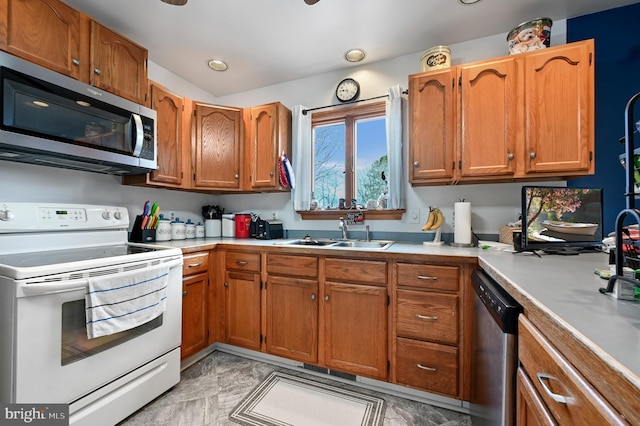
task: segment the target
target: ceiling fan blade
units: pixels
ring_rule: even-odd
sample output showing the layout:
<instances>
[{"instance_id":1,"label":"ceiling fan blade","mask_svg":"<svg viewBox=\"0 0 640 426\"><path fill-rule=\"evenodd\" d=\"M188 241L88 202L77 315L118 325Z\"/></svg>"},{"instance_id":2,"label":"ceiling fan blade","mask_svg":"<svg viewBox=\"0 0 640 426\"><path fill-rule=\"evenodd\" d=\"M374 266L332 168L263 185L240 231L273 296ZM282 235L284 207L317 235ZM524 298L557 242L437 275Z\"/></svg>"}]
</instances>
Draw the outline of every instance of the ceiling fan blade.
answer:
<instances>
[{"instance_id":1,"label":"ceiling fan blade","mask_svg":"<svg viewBox=\"0 0 640 426\"><path fill-rule=\"evenodd\" d=\"M304 2L308 5L313 5L319 1L320 0L304 0Z\"/></svg>"}]
</instances>

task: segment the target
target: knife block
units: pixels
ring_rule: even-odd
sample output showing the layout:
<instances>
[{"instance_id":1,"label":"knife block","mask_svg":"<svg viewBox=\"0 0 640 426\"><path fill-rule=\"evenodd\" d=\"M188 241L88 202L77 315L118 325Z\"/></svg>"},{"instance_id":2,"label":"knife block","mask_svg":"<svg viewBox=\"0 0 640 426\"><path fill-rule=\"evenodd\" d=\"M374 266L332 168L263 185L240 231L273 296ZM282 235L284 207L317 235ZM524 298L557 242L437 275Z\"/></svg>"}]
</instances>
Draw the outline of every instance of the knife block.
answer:
<instances>
[{"instance_id":1,"label":"knife block","mask_svg":"<svg viewBox=\"0 0 640 426\"><path fill-rule=\"evenodd\" d=\"M129 237L129 241L132 242L147 243L156 241L156 229L142 229L143 215L137 215L132 230Z\"/></svg>"}]
</instances>

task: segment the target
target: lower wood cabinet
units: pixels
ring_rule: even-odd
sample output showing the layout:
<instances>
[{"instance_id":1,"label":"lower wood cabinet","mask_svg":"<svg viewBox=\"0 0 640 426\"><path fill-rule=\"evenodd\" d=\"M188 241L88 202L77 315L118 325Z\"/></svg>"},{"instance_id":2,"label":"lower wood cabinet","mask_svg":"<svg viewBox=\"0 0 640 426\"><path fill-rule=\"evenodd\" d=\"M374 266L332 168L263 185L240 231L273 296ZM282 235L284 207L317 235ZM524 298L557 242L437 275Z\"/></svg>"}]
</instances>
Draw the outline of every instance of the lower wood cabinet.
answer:
<instances>
[{"instance_id":1,"label":"lower wood cabinet","mask_svg":"<svg viewBox=\"0 0 640 426\"><path fill-rule=\"evenodd\" d=\"M186 254L183 259L183 276L182 325L181 358L184 359L202 350L208 345L209 333L208 305L209 291L209 252Z\"/></svg>"},{"instance_id":2,"label":"lower wood cabinet","mask_svg":"<svg viewBox=\"0 0 640 426\"><path fill-rule=\"evenodd\" d=\"M303 362L314 364L318 363L318 323L319 319L318 300L319 285L317 280L318 270L318 258L314 256L302 256L271 254L267 254L266 314L266 351L271 354L276 355Z\"/></svg>"},{"instance_id":3,"label":"lower wood cabinet","mask_svg":"<svg viewBox=\"0 0 640 426\"><path fill-rule=\"evenodd\" d=\"M260 350L262 341L261 326L261 289L260 266L260 253L251 253L226 251L224 289L225 311L225 334L227 343L255 350Z\"/></svg>"},{"instance_id":4,"label":"lower wood cabinet","mask_svg":"<svg viewBox=\"0 0 640 426\"><path fill-rule=\"evenodd\" d=\"M518 331L519 335L518 354L521 366L518 373L518 425L553 424L551 420L561 425L624 425L628 424L621 416L575 368L524 315L520 315Z\"/></svg>"}]
</instances>

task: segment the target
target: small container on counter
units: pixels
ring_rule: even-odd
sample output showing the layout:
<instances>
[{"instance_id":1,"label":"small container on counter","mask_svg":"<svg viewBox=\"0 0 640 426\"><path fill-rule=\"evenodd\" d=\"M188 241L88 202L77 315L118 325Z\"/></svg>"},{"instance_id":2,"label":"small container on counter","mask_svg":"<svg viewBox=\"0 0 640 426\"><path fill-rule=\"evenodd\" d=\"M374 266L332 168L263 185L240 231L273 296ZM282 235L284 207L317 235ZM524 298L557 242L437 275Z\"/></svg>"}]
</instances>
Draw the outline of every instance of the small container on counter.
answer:
<instances>
[{"instance_id":1,"label":"small container on counter","mask_svg":"<svg viewBox=\"0 0 640 426\"><path fill-rule=\"evenodd\" d=\"M185 225L185 238L188 239L194 239L195 237L195 224L189 219L188 219L186 224Z\"/></svg>"},{"instance_id":2,"label":"small container on counter","mask_svg":"<svg viewBox=\"0 0 640 426\"><path fill-rule=\"evenodd\" d=\"M172 234L171 229L172 231L171 220L167 219L160 213L158 223L156 230L156 241L170 241L172 238Z\"/></svg>"},{"instance_id":3,"label":"small container on counter","mask_svg":"<svg viewBox=\"0 0 640 426\"><path fill-rule=\"evenodd\" d=\"M195 226L195 238L204 238L205 236L205 226L200 222L198 222Z\"/></svg>"},{"instance_id":4,"label":"small container on counter","mask_svg":"<svg viewBox=\"0 0 640 426\"><path fill-rule=\"evenodd\" d=\"M182 240L186 239L186 224L176 217L174 221L174 222L171 223L171 236L172 240Z\"/></svg>"},{"instance_id":5,"label":"small container on counter","mask_svg":"<svg viewBox=\"0 0 640 426\"><path fill-rule=\"evenodd\" d=\"M249 238L250 234L251 214L235 214L235 238Z\"/></svg>"},{"instance_id":6,"label":"small container on counter","mask_svg":"<svg viewBox=\"0 0 640 426\"><path fill-rule=\"evenodd\" d=\"M233 238L235 237L235 231L236 227L235 222L235 214L222 214L222 237Z\"/></svg>"},{"instance_id":7,"label":"small container on counter","mask_svg":"<svg viewBox=\"0 0 640 426\"><path fill-rule=\"evenodd\" d=\"M222 233L222 219L206 219L204 227L205 229L205 238L217 238L221 237Z\"/></svg>"}]
</instances>

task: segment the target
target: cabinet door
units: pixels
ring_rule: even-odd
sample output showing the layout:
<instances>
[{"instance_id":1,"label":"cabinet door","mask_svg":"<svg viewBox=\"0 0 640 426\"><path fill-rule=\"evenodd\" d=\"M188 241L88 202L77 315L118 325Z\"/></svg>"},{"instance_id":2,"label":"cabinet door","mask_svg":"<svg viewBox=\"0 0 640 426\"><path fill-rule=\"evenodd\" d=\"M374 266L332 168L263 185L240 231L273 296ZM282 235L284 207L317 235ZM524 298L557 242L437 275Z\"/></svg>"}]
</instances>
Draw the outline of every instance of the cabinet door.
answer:
<instances>
[{"instance_id":1,"label":"cabinet door","mask_svg":"<svg viewBox=\"0 0 640 426\"><path fill-rule=\"evenodd\" d=\"M455 103L454 92L456 76L455 68L448 69L413 75L409 79L409 115L410 143L409 160L410 166L409 177L410 183L437 182L448 182L453 178L454 168L454 155Z\"/></svg>"},{"instance_id":2,"label":"cabinet door","mask_svg":"<svg viewBox=\"0 0 640 426\"><path fill-rule=\"evenodd\" d=\"M326 282L325 287L325 292L323 300L325 344L325 364L330 368L349 373L383 380L387 379L387 288L366 285Z\"/></svg>"},{"instance_id":3,"label":"cabinet door","mask_svg":"<svg viewBox=\"0 0 640 426\"><path fill-rule=\"evenodd\" d=\"M183 278L182 328L182 332L181 355L182 359L186 358L205 348L208 341L208 322L207 311L208 285L209 281L207 272Z\"/></svg>"},{"instance_id":4,"label":"cabinet door","mask_svg":"<svg viewBox=\"0 0 640 426\"><path fill-rule=\"evenodd\" d=\"M460 66L461 83L460 92L461 107L460 112L460 125L459 164L461 178L489 176L512 175L515 170L515 148L518 136L518 114L521 110L517 90L517 73L516 60L513 56L499 60Z\"/></svg>"},{"instance_id":5,"label":"cabinet door","mask_svg":"<svg viewBox=\"0 0 640 426\"><path fill-rule=\"evenodd\" d=\"M231 271L226 271L225 285L226 335L227 343L255 350L260 350L261 344L261 332L260 321L261 317L260 288L260 274Z\"/></svg>"},{"instance_id":6,"label":"cabinet door","mask_svg":"<svg viewBox=\"0 0 640 426\"><path fill-rule=\"evenodd\" d=\"M270 104L250 108L247 120L250 126L248 138L248 147L247 158L250 162L250 168L248 172L251 189L262 189L277 188L279 184L278 168L279 162L277 132L277 104Z\"/></svg>"},{"instance_id":7,"label":"cabinet door","mask_svg":"<svg viewBox=\"0 0 640 426\"><path fill-rule=\"evenodd\" d=\"M80 13L58 0L9 0L3 2L0 12L0 49L47 68L74 78L78 79L80 74Z\"/></svg>"},{"instance_id":8,"label":"cabinet door","mask_svg":"<svg viewBox=\"0 0 640 426\"><path fill-rule=\"evenodd\" d=\"M268 353L304 362L317 363L318 327L318 281L299 278L276 276L269 276L266 288L267 311L266 320L267 333L266 338L266 347Z\"/></svg>"},{"instance_id":9,"label":"cabinet door","mask_svg":"<svg viewBox=\"0 0 640 426\"><path fill-rule=\"evenodd\" d=\"M140 46L94 21L91 21L91 61L90 84L143 105L147 99L147 61L148 51Z\"/></svg>"},{"instance_id":10,"label":"cabinet door","mask_svg":"<svg viewBox=\"0 0 640 426\"><path fill-rule=\"evenodd\" d=\"M157 113L157 132L156 136L158 153L157 154L158 169L149 174L149 181L166 187L178 187L182 186L184 172L183 163L188 163L188 141L183 140L183 126L184 100L156 83L151 83L151 101L152 107ZM186 145L187 150L183 149Z\"/></svg>"},{"instance_id":11,"label":"cabinet door","mask_svg":"<svg viewBox=\"0 0 640 426\"><path fill-rule=\"evenodd\" d=\"M524 69L526 133L525 169L527 173L548 172L564 172L578 174L593 173L594 127L594 90L593 39L528 54L524 58Z\"/></svg>"},{"instance_id":12,"label":"cabinet door","mask_svg":"<svg viewBox=\"0 0 640 426\"><path fill-rule=\"evenodd\" d=\"M242 148L241 144L242 110L238 108L222 107L204 104L195 103L195 143L194 166L194 177L193 188L200 189L241 190L241 164Z\"/></svg>"}]
</instances>

